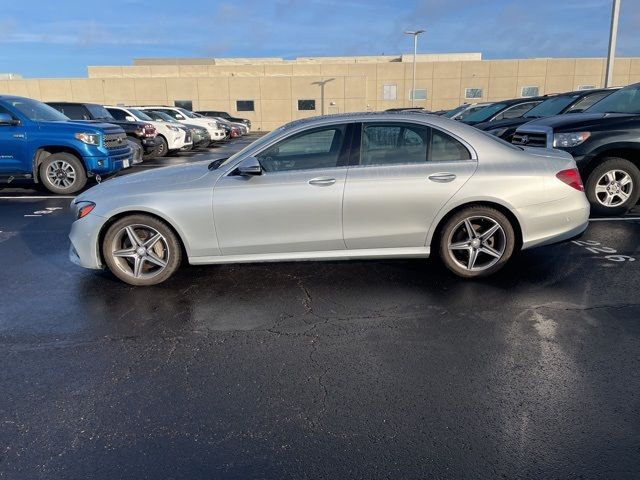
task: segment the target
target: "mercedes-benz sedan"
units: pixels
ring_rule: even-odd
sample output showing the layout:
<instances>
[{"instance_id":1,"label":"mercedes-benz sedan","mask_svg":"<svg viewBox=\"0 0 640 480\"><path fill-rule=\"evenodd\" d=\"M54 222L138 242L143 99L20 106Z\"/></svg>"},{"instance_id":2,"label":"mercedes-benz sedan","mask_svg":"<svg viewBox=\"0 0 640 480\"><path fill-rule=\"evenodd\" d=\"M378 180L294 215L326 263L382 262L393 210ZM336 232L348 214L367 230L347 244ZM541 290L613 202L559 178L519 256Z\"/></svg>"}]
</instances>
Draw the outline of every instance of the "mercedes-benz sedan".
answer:
<instances>
[{"instance_id":1,"label":"mercedes-benz sedan","mask_svg":"<svg viewBox=\"0 0 640 480\"><path fill-rule=\"evenodd\" d=\"M518 148L469 126L441 117L409 112L335 115L295 121L272 132L227 159L162 168L108 180L77 197L73 203L77 220L72 224L70 258L80 266L96 269L107 268L120 279L134 285L153 285L170 278L185 257L190 264L380 258L425 258L435 253L452 272L472 279L498 271L516 251L566 240L581 234L588 227L589 205L571 155L557 150Z\"/></svg>"}]
</instances>

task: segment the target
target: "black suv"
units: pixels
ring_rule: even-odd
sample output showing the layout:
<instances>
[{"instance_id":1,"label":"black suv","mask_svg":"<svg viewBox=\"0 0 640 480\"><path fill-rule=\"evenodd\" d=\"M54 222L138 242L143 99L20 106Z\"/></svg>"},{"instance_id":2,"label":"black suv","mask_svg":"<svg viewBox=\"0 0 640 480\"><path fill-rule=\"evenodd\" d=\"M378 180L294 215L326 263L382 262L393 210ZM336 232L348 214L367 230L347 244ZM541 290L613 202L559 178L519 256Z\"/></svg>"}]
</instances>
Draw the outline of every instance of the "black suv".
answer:
<instances>
[{"instance_id":1,"label":"black suv","mask_svg":"<svg viewBox=\"0 0 640 480\"><path fill-rule=\"evenodd\" d=\"M493 122L506 119L519 118L536 106L548 98L547 95L542 97L530 97L507 100L496 102L469 115L462 120L462 122L471 125L489 122Z\"/></svg>"},{"instance_id":2,"label":"black suv","mask_svg":"<svg viewBox=\"0 0 640 480\"><path fill-rule=\"evenodd\" d=\"M521 146L562 149L572 154L585 181L585 190L594 212L599 214L612 215L624 213L634 206L640 197L640 82L621 89L604 98L583 113L555 116L530 122L518 128L512 139L513 144Z\"/></svg>"},{"instance_id":3,"label":"black suv","mask_svg":"<svg viewBox=\"0 0 640 480\"><path fill-rule=\"evenodd\" d=\"M530 110L521 117L481 123L474 125L478 129L486 131L503 139L510 142L517 128L522 125L533 120L568 113L579 113L583 112L599 101L618 89L594 89L588 90L576 91L557 95L547 99Z\"/></svg>"},{"instance_id":4,"label":"black suv","mask_svg":"<svg viewBox=\"0 0 640 480\"><path fill-rule=\"evenodd\" d=\"M207 117L219 117L227 120L231 122L242 123L249 129L251 128L251 121L248 119L237 117L231 116L228 112L220 111L196 111L197 114Z\"/></svg>"},{"instance_id":5,"label":"black suv","mask_svg":"<svg viewBox=\"0 0 640 480\"><path fill-rule=\"evenodd\" d=\"M115 124L121 127L130 139L141 146L144 152L143 157L147 159L155 156L155 151L159 146L156 139L157 133L153 125L143 122L132 122L121 120L116 120L102 105L90 103L66 102L47 102L48 105L54 108L73 120L87 122L87 123L96 122Z\"/></svg>"}]
</instances>

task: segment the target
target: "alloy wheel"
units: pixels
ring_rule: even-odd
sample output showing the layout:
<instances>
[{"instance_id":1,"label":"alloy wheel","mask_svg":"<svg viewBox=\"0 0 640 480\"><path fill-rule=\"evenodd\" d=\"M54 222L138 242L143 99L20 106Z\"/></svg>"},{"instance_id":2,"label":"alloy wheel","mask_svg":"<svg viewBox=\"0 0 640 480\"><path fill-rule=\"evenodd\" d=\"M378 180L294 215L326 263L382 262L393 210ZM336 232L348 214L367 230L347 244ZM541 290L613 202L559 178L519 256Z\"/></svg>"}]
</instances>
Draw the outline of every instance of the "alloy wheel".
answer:
<instances>
[{"instance_id":1,"label":"alloy wheel","mask_svg":"<svg viewBox=\"0 0 640 480\"><path fill-rule=\"evenodd\" d=\"M52 162L47 168L46 175L49 182L56 187L61 188L69 188L76 182L76 172L73 166L65 160L57 160Z\"/></svg>"},{"instance_id":2,"label":"alloy wheel","mask_svg":"<svg viewBox=\"0 0 640 480\"><path fill-rule=\"evenodd\" d=\"M625 203L632 194L634 185L632 177L626 172L622 170L611 170L602 175L598 180L595 187L595 192L598 202L604 206L609 207L616 207Z\"/></svg>"},{"instance_id":3,"label":"alloy wheel","mask_svg":"<svg viewBox=\"0 0 640 480\"><path fill-rule=\"evenodd\" d=\"M166 267L169 261L170 254L167 239L155 229L147 225L136 224L124 227L114 236L111 247L111 254L118 268L129 276L138 279L148 279L159 275Z\"/></svg>"},{"instance_id":4,"label":"alloy wheel","mask_svg":"<svg viewBox=\"0 0 640 480\"><path fill-rule=\"evenodd\" d=\"M507 238L504 230L500 224L492 218L484 216L472 216L464 219L453 228L448 239L448 249L450 257L460 267L467 270L476 272L485 270L492 267L503 257L507 243Z\"/></svg>"}]
</instances>

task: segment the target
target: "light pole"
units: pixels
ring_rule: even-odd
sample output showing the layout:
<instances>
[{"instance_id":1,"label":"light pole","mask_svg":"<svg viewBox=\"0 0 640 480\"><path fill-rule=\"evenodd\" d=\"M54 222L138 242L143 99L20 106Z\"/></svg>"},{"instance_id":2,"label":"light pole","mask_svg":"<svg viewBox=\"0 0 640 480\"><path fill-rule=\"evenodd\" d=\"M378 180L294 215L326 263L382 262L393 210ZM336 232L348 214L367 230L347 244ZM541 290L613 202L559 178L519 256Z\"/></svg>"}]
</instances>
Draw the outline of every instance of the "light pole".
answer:
<instances>
[{"instance_id":1,"label":"light pole","mask_svg":"<svg viewBox=\"0 0 640 480\"><path fill-rule=\"evenodd\" d=\"M413 31L405 31L404 33L407 35L412 35L414 39L414 44L413 67L413 75L411 95L411 106L414 107L415 105L415 92L416 70L417 44L417 40L419 35L425 32L425 30L417 30Z\"/></svg>"},{"instance_id":2,"label":"light pole","mask_svg":"<svg viewBox=\"0 0 640 480\"><path fill-rule=\"evenodd\" d=\"M613 76L617 38L618 23L620 10L620 0L613 0L611 24L607 62L606 70L605 87L611 87L613 82Z\"/></svg>"}]
</instances>

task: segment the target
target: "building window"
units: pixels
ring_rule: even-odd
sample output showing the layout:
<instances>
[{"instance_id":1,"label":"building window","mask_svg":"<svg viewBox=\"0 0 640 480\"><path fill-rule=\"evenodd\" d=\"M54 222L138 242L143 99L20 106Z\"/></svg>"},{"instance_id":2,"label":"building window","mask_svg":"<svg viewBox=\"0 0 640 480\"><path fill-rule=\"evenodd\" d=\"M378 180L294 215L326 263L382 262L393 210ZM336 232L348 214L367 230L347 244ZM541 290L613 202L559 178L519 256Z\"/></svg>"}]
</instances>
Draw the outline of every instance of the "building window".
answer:
<instances>
[{"instance_id":1,"label":"building window","mask_svg":"<svg viewBox=\"0 0 640 480\"><path fill-rule=\"evenodd\" d=\"M397 99L397 85L395 84L385 84L383 87L383 100L388 100L392 101Z\"/></svg>"},{"instance_id":2,"label":"building window","mask_svg":"<svg viewBox=\"0 0 640 480\"><path fill-rule=\"evenodd\" d=\"M187 109L185 110L193 111L193 102L190 100L175 100L174 102L174 106L180 108Z\"/></svg>"},{"instance_id":3,"label":"building window","mask_svg":"<svg viewBox=\"0 0 640 480\"><path fill-rule=\"evenodd\" d=\"M466 88L465 91L465 98L468 99L478 99L483 97L483 89L481 88Z\"/></svg>"},{"instance_id":4,"label":"building window","mask_svg":"<svg viewBox=\"0 0 640 480\"><path fill-rule=\"evenodd\" d=\"M537 86L524 86L526 87L522 87L521 96L524 97L534 97L539 96L539 87Z\"/></svg>"},{"instance_id":5,"label":"building window","mask_svg":"<svg viewBox=\"0 0 640 480\"><path fill-rule=\"evenodd\" d=\"M584 91L585 90L592 90L596 88L596 86L594 85L579 85L578 88L578 90Z\"/></svg>"},{"instance_id":6,"label":"building window","mask_svg":"<svg viewBox=\"0 0 640 480\"><path fill-rule=\"evenodd\" d=\"M316 109L316 104L315 100L298 100L298 110L301 111L312 111Z\"/></svg>"},{"instance_id":7,"label":"building window","mask_svg":"<svg viewBox=\"0 0 640 480\"><path fill-rule=\"evenodd\" d=\"M247 111L254 111L254 101L252 100L237 100L236 103L236 109L238 112Z\"/></svg>"},{"instance_id":8,"label":"building window","mask_svg":"<svg viewBox=\"0 0 640 480\"><path fill-rule=\"evenodd\" d=\"M415 99L416 100L426 100L427 98L427 89L417 89L413 90L410 90L410 94L409 99L411 100Z\"/></svg>"}]
</instances>

